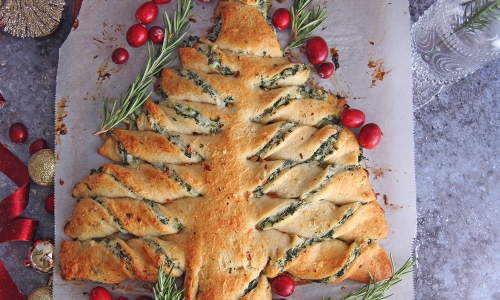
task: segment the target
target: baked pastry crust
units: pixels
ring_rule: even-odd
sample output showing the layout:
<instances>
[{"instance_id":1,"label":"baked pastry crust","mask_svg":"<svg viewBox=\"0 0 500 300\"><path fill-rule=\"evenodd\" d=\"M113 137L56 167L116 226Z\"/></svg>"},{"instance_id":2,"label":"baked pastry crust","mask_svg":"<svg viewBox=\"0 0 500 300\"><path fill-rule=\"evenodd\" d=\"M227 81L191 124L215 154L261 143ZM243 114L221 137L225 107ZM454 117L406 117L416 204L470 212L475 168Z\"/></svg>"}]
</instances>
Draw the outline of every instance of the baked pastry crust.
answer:
<instances>
[{"instance_id":1,"label":"baked pastry crust","mask_svg":"<svg viewBox=\"0 0 500 300\"><path fill-rule=\"evenodd\" d=\"M175 270L174 276L184 275L185 299L272 299L268 281L284 271L303 280L335 283L349 278L367 283L370 272L378 281L391 276L391 264L387 254L376 241L387 236L387 223L370 184L367 173L360 165L360 148L354 134L337 122L347 102L319 88L315 90L305 84L311 70L305 65L284 60L276 38L265 19L266 6L259 1L220 1L217 12L222 18L222 29L214 41L191 37L187 47L180 50L183 67L162 70L161 90L165 100L159 103L148 101L132 115L130 129L114 129L103 135L104 143L98 152L119 164L107 164L95 170L73 189L73 195L80 199L65 232L77 241L63 241L61 252L61 273L64 280L81 279L115 283L127 278L155 282L158 267L164 263ZM108 237L114 230L126 234L124 238ZM83 216L91 214L91 221Z\"/></svg>"}]
</instances>

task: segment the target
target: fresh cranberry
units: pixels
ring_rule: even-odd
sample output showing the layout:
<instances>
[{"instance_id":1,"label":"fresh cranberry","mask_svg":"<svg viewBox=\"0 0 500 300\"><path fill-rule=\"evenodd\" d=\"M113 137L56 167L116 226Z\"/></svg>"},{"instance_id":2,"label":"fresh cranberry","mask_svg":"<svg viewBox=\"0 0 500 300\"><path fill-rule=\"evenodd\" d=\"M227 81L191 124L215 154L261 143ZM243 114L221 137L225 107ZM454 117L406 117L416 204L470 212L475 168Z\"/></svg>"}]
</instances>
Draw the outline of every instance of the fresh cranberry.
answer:
<instances>
[{"instance_id":1,"label":"fresh cranberry","mask_svg":"<svg viewBox=\"0 0 500 300\"><path fill-rule=\"evenodd\" d=\"M154 26L149 29L149 37L152 42L158 44L163 42L164 36L164 30L162 27L158 26Z\"/></svg>"}]
</instances>

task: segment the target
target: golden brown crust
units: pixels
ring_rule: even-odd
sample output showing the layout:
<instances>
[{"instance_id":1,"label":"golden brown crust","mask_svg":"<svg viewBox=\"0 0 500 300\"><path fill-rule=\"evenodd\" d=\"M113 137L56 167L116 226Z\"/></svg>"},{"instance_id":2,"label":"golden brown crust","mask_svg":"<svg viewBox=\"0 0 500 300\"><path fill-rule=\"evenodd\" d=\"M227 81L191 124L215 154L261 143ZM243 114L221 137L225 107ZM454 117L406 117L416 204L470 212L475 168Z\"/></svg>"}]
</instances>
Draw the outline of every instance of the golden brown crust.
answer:
<instances>
[{"instance_id":1,"label":"golden brown crust","mask_svg":"<svg viewBox=\"0 0 500 300\"><path fill-rule=\"evenodd\" d=\"M199 175L200 167L196 165L187 169L182 166L170 165L166 164L162 167L155 167L149 164L139 163L139 164L123 166L114 164L105 164L96 170L82 181L76 184L72 191L72 195L77 198L93 197L102 196L112 198L127 197L142 200L148 200L160 203L164 203L178 198L192 196L197 196L203 192L203 186L202 179ZM185 184L180 184L178 176L182 177ZM186 187L186 185L190 187L190 191ZM182 174L178 174L177 169Z\"/></svg>"},{"instance_id":2,"label":"golden brown crust","mask_svg":"<svg viewBox=\"0 0 500 300\"><path fill-rule=\"evenodd\" d=\"M80 200L75 208L72 218L65 228L64 232L69 236L76 239L82 240L105 237L116 232L128 233L138 236L157 236L176 233L182 229L182 225L175 216L170 213L167 207L148 201L125 198L119 198L111 199L103 197L98 197L94 199L86 198Z\"/></svg>"},{"instance_id":3,"label":"golden brown crust","mask_svg":"<svg viewBox=\"0 0 500 300\"><path fill-rule=\"evenodd\" d=\"M183 253L178 247L170 242L150 237L140 239L132 239L126 242L118 238L109 238L96 241L92 240L82 241L74 241L64 240L61 245L60 257L61 261L61 275L64 280L70 280L81 279L107 283L118 283L128 278L150 282L155 282L157 278L159 266L166 263L166 273L173 267L172 276L179 276L184 272L185 262Z\"/></svg>"},{"instance_id":4,"label":"golden brown crust","mask_svg":"<svg viewBox=\"0 0 500 300\"><path fill-rule=\"evenodd\" d=\"M220 13L222 18L222 28L219 34L216 42L221 49L227 49L233 51L247 53L256 56L283 57L282 51L279 43L273 30L265 20L258 9L253 6L231 1L220 1L217 9Z\"/></svg>"},{"instance_id":5,"label":"golden brown crust","mask_svg":"<svg viewBox=\"0 0 500 300\"><path fill-rule=\"evenodd\" d=\"M109 268L109 280L115 282L128 278L149 281L156 280L155 272L163 261L179 263L174 276L184 275L185 299L271 299L268 279L287 271L298 278L334 283L349 278L365 282L367 271L381 279L389 276L390 261L375 240L387 236L387 223L369 182L368 175L359 162L359 145L353 133L338 123L347 102L323 90L305 86L310 70L303 64L291 63L283 59L278 42L258 7L235 1L221 1L218 10L222 17L222 30L214 44L203 38L190 39L187 47L180 50L183 69L166 69L162 71L161 88L167 98L158 105L148 100L133 116L134 123L129 130L115 129L103 136L105 141L98 153L131 166L105 165L76 186L73 194L77 197L113 197L104 201L106 209L98 208L92 199L83 199L67 229L68 235L87 239L90 226L99 228L99 236L117 230L135 233L141 237L133 240L108 239L64 243L61 259L64 279L84 279L104 281ZM177 219L182 227L164 233L152 214L144 218L145 226L127 219L133 206L135 215L146 215L150 206L138 203L144 199L166 203L161 210L170 219ZM95 211L95 218L104 218L107 223L85 221L81 216L89 210ZM92 263L100 265L99 272L92 268ZM115 226L114 215L123 227ZM161 233L161 239L147 237ZM84 259L87 254L93 257L89 262Z\"/></svg>"}]
</instances>

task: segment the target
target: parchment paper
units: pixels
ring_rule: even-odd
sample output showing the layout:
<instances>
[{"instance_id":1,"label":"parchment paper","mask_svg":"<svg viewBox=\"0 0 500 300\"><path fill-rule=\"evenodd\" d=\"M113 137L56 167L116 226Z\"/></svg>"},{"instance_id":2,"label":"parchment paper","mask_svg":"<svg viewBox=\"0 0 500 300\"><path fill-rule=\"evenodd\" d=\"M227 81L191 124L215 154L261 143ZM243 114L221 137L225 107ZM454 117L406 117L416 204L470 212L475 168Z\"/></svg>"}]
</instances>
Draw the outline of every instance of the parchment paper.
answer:
<instances>
[{"instance_id":1,"label":"parchment paper","mask_svg":"<svg viewBox=\"0 0 500 300\"><path fill-rule=\"evenodd\" d=\"M346 96L351 106L363 110L367 116L366 123L378 123L383 132L382 140L376 149L365 151L367 169L380 204L385 211L389 226L389 237L379 242L393 257L397 269L412 255L412 245L416 230L415 185L414 181L412 103L410 57L410 24L407 1L363 0L336 0L319 2L328 8L328 18L324 25L315 32L326 40L330 48L335 48L339 53L340 67L329 80L316 79L317 83L335 93ZM117 1L84 0L78 19L78 27L72 31L60 50L56 96L56 182L55 186L56 204L56 264L61 241L68 238L63 232L63 226L71 217L76 201L71 196L72 186L89 174L90 170L106 162L96 151L102 144L101 138L90 135L100 127L102 111L102 98L118 99L125 92L145 63L147 56L147 47L132 48L126 44L125 33L129 26L135 23L134 12L143 1L133 0ZM320 299L324 296L338 299L346 292L361 288L361 284L346 281L337 285L313 284L297 287L291 299ZM62 280L57 266L54 275L54 299L89 299L87 294L97 283L67 282ZM204 3L195 0L188 35L205 35L213 23L212 19L216 2ZM151 295L151 286L138 282L127 281L118 285L105 285L114 297L121 295L134 299L136 295ZM413 281L411 275L407 275L404 280L392 289L393 299L413 299ZM118 47L127 47L131 56L125 65L116 65L110 60L111 52ZM290 7L294 1L288 0L283 3L274 3L269 12L271 16L278 7ZM160 12L175 10L175 0L168 4L160 6ZM289 34L288 30L277 33L283 46ZM306 58L297 50L293 52L298 60L306 62ZM161 25L160 17L151 25Z\"/></svg>"}]
</instances>

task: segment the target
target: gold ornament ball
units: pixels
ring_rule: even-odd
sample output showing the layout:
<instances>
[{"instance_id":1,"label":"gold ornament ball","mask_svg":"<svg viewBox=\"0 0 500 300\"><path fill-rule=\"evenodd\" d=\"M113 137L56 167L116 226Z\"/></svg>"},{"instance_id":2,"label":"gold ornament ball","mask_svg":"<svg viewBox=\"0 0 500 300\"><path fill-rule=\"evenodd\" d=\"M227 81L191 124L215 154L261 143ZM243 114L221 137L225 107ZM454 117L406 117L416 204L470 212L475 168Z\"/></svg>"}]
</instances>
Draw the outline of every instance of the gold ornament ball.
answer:
<instances>
[{"instance_id":1,"label":"gold ornament ball","mask_svg":"<svg viewBox=\"0 0 500 300\"><path fill-rule=\"evenodd\" d=\"M31 158L29 162L28 167L29 174L32 180L36 183L43 186L48 186L53 185L54 181L55 171L55 159L53 150L49 149L42 149L35 153Z\"/></svg>"},{"instance_id":2,"label":"gold ornament ball","mask_svg":"<svg viewBox=\"0 0 500 300\"><path fill-rule=\"evenodd\" d=\"M53 300L52 287L50 286L44 286L36 289L32 292L28 298L28 300Z\"/></svg>"}]
</instances>

